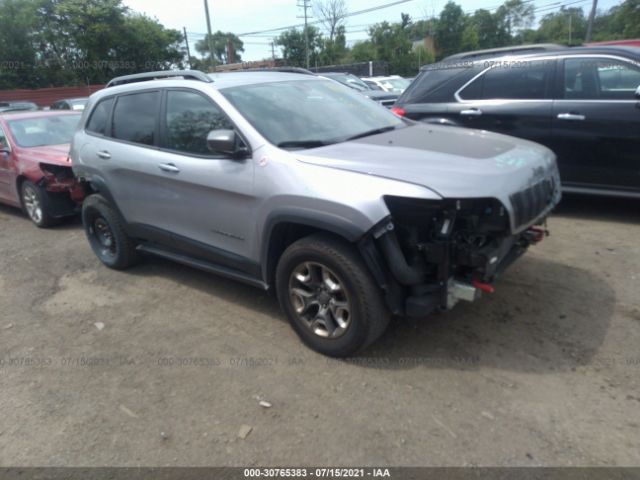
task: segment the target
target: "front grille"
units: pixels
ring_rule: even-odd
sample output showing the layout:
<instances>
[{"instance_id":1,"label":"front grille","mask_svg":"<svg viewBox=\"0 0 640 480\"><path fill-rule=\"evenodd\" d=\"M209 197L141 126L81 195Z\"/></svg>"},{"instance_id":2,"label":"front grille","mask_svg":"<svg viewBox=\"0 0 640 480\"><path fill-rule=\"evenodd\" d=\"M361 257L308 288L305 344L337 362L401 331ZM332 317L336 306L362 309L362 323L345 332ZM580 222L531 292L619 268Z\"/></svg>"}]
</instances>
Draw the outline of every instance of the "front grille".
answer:
<instances>
[{"instance_id":1,"label":"front grille","mask_svg":"<svg viewBox=\"0 0 640 480\"><path fill-rule=\"evenodd\" d=\"M536 219L547 207L552 202L554 193L554 182L551 177L541 181L525 190L510 195L510 199L513 207L515 228L518 228L527 224Z\"/></svg>"}]
</instances>

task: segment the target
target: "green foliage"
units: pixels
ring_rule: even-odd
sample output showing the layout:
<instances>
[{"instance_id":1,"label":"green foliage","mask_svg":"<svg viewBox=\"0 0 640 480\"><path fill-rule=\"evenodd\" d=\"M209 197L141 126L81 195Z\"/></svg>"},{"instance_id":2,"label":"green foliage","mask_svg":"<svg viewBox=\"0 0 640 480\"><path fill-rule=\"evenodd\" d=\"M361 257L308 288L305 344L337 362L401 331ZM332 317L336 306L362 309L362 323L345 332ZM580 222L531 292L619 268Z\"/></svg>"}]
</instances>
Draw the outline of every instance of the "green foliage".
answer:
<instances>
[{"instance_id":1,"label":"green foliage","mask_svg":"<svg viewBox=\"0 0 640 480\"><path fill-rule=\"evenodd\" d=\"M464 33L466 27L467 19L461 7L457 4L450 0L444 7L439 17L436 27L436 40L439 50L439 56L444 57L459 52L462 48Z\"/></svg>"},{"instance_id":2,"label":"green foliage","mask_svg":"<svg viewBox=\"0 0 640 480\"><path fill-rule=\"evenodd\" d=\"M213 43L214 63L217 64L224 64L229 63L229 59L227 57L227 42L231 41L235 54L234 63L238 63L242 61L241 57L241 53L244 52L244 45L241 39L234 34L230 32L217 31L211 35L212 45ZM201 54L205 59L209 61L209 66L211 66L210 60L209 41L209 35L207 34L203 39L198 41L195 46L197 52Z\"/></svg>"},{"instance_id":3,"label":"green foliage","mask_svg":"<svg viewBox=\"0 0 640 480\"><path fill-rule=\"evenodd\" d=\"M535 38L542 42L549 42L565 44L578 45L582 44L585 37L587 26L587 21L582 8L563 8L559 11L545 15L540 22Z\"/></svg>"},{"instance_id":4,"label":"green foliage","mask_svg":"<svg viewBox=\"0 0 640 480\"><path fill-rule=\"evenodd\" d=\"M282 48L282 57L289 66L306 67L305 40L305 30L292 29L284 32L275 39L275 44ZM320 54L325 44L321 33L315 26L308 26L306 31L308 36L309 48L309 65L314 66L320 63Z\"/></svg>"},{"instance_id":5,"label":"green foliage","mask_svg":"<svg viewBox=\"0 0 640 480\"><path fill-rule=\"evenodd\" d=\"M184 54L182 49L183 37L177 30L166 29L155 20L145 16L131 13L120 0L0 0L0 61L3 67L0 83L1 88L42 87L105 82L117 75L181 66Z\"/></svg>"},{"instance_id":6,"label":"green foliage","mask_svg":"<svg viewBox=\"0 0 640 480\"><path fill-rule=\"evenodd\" d=\"M31 88L105 82L117 75L186 66L184 40L179 31L165 28L154 19L130 11L121 0L0 0L0 88ZM494 12L482 8L468 15L452 0L447 3L437 17L414 22L408 14L402 14L397 22L385 21L369 27L369 39L355 43L350 49L347 45L345 25L346 3L342 0L323 0L327 10L321 16L327 32L325 37L317 27L308 26L310 66L372 61L387 61L392 74L414 75L419 66L458 52L526 43L542 43L581 44L585 39L587 19L582 8L563 8L535 19L533 2L525 0L507 0ZM599 11L595 18L593 33L594 41L630 38L640 38L640 0L626 0L606 11ZM274 42L281 48L284 61L291 66L306 66L304 32L298 28L283 32ZM230 39L236 52L235 61L241 61L244 44L234 33L218 31L212 35L215 64L227 63L226 43ZM196 51L200 56L190 57L192 69L210 70L209 37L196 43ZM420 44L426 36L435 42L437 59Z\"/></svg>"}]
</instances>

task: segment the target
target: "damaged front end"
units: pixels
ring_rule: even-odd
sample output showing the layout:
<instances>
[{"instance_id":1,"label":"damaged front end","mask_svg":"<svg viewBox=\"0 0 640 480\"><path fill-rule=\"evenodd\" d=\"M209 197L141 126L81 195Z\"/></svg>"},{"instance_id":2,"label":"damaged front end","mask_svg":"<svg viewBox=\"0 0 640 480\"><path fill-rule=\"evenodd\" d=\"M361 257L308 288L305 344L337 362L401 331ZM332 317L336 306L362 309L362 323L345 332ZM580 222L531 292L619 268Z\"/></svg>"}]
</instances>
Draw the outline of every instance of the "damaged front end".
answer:
<instances>
[{"instance_id":1,"label":"damaged front end","mask_svg":"<svg viewBox=\"0 0 640 480\"><path fill-rule=\"evenodd\" d=\"M52 216L59 217L71 215L77 213L78 209L84 198L85 194L83 187L77 180L74 175L71 166L52 164L40 162L39 166L43 175L37 184L46 191L48 204Z\"/></svg>"},{"instance_id":2,"label":"damaged front end","mask_svg":"<svg viewBox=\"0 0 640 480\"><path fill-rule=\"evenodd\" d=\"M510 216L500 201L490 198L445 200L439 201L387 196L385 200L391 215L376 226L360 245L365 259L385 292L387 303L394 314L415 317L425 316L437 309L451 309L459 300L474 301L484 292L493 292L493 281L531 245L541 241L547 233L546 228L532 225L542 225L551 205L544 204L531 226L524 225L514 233Z\"/></svg>"}]
</instances>

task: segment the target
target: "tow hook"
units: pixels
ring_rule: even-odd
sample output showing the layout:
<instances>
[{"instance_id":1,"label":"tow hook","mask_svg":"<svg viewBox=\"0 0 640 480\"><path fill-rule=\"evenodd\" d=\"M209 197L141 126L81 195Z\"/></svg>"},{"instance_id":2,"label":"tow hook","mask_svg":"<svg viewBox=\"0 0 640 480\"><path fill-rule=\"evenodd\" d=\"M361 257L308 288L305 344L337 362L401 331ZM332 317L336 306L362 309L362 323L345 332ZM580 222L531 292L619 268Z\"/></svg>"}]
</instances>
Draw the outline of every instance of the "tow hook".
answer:
<instances>
[{"instance_id":1,"label":"tow hook","mask_svg":"<svg viewBox=\"0 0 640 480\"><path fill-rule=\"evenodd\" d=\"M547 229L540 227L533 226L526 230L525 234L528 240L532 243L538 243L544 239L549 233Z\"/></svg>"},{"instance_id":2,"label":"tow hook","mask_svg":"<svg viewBox=\"0 0 640 480\"><path fill-rule=\"evenodd\" d=\"M472 286L483 292L488 293L494 293L495 289L494 288L491 284L482 282L476 279L472 279Z\"/></svg>"}]
</instances>

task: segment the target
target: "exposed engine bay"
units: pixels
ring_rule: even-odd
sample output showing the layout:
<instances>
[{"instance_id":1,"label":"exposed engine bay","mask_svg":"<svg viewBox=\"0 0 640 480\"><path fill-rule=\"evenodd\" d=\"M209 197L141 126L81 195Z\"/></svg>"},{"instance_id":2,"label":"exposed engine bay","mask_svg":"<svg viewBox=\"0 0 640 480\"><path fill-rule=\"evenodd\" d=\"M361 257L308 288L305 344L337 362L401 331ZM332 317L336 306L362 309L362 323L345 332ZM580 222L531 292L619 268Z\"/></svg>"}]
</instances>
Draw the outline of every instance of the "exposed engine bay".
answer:
<instances>
[{"instance_id":1,"label":"exposed engine bay","mask_svg":"<svg viewBox=\"0 0 640 480\"><path fill-rule=\"evenodd\" d=\"M496 199L467 199L435 201L387 196L385 200L391 215L372 232L373 241L384 256L387 301L394 313L410 316L423 316L437 309L450 309L460 300L474 301L483 292L493 292L492 283L509 265L526 251L529 246L542 240L547 233L545 227L531 226L516 234L512 233L509 217L503 205ZM537 222L542 225L544 218Z\"/></svg>"}]
</instances>

